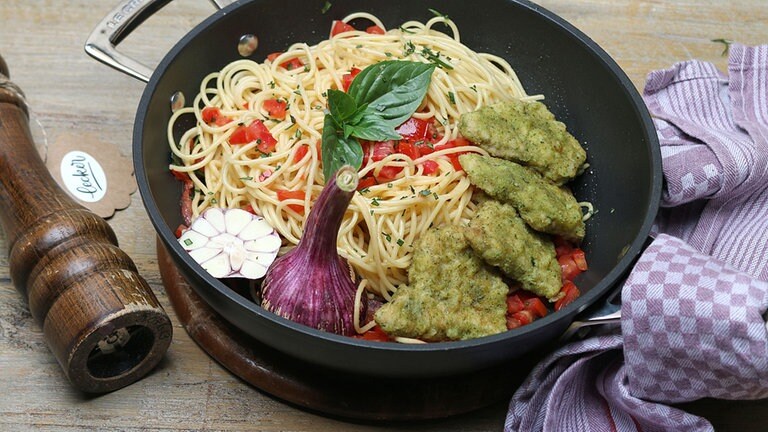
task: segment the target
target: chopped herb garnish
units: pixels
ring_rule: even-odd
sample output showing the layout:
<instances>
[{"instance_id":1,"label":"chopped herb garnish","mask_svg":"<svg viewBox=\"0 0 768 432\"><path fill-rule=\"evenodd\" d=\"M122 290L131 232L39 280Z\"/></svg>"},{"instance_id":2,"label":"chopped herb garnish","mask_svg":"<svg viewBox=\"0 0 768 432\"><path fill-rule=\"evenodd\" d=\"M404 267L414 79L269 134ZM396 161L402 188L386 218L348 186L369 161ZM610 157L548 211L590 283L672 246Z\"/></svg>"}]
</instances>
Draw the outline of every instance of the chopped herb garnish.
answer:
<instances>
[{"instance_id":1,"label":"chopped herb garnish","mask_svg":"<svg viewBox=\"0 0 768 432\"><path fill-rule=\"evenodd\" d=\"M448 97L450 102L455 105L456 104L455 95L453 92L448 92Z\"/></svg>"},{"instance_id":2,"label":"chopped herb garnish","mask_svg":"<svg viewBox=\"0 0 768 432\"><path fill-rule=\"evenodd\" d=\"M325 1L325 2L322 8L321 9L321 13L324 14L332 7L332 3L329 1Z\"/></svg>"},{"instance_id":3,"label":"chopped herb garnish","mask_svg":"<svg viewBox=\"0 0 768 432\"><path fill-rule=\"evenodd\" d=\"M415 32L403 27L404 26L400 26L399 28L402 32L410 34L414 34Z\"/></svg>"},{"instance_id":4,"label":"chopped herb garnish","mask_svg":"<svg viewBox=\"0 0 768 432\"><path fill-rule=\"evenodd\" d=\"M441 68L452 70L454 67L440 58L440 52L436 52L432 51L429 47L422 47L421 55L432 63Z\"/></svg>"},{"instance_id":5,"label":"chopped herb garnish","mask_svg":"<svg viewBox=\"0 0 768 432\"><path fill-rule=\"evenodd\" d=\"M299 129L297 129L294 135L294 138L298 138L297 139L302 137L302 131Z\"/></svg>"},{"instance_id":6,"label":"chopped herb garnish","mask_svg":"<svg viewBox=\"0 0 768 432\"><path fill-rule=\"evenodd\" d=\"M392 53L388 52L386 52L384 53L386 57L392 57Z\"/></svg>"},{"instance_id":7,"label":"chopped herb garnish","mask_svg":"<svg viewBox=\"0 0 768 432\"><path fill-rule=\"evenodd\" d=\"M293 91L293 93L300 96L302 95L300 87L297 87L297 89Z\"/></svg>"},{"instance_id":8,"label":"chopped herb garnish","mask_svg":"<svg viewBox=\"0 0 768 432\"><path fill-rule=\"evenodd\" d=\"M369 192L371 190L367 187L365 188L364 188L359 191L361 194L365 194Z\"/></svg>"},{"instance_id":9,"label":"chopped herb garnish","mask_svg":"<svg viewBox=\"0 0 768 432\"><path fill-rule=\"evenodd\" d=\"M404 56L408 56L414 53L416 49L415 45L410 41L408 41L404 46Z\"/></svg>"},{"instance_id":10,"label":"chopped herb garnish","mask_svg":"<svg viewBox=\"0 0 768 432\"><path fill-rule=\"evenodd\" d=\"M434 193L432 194L435 200L438 200L439 199L439 195L436 193Z\"/></svg>"},{"instance_id":11,"label":"chopped herb garnish","mask_svg":"<svg viewBox=\"0 0 768 432\"><path fill-rule=\"evenodd\" d=\"M273 89L275 88L275 83L274 81L270 81L268 84L272 90Z\"/></svg>"},{"instance_id":12,"label":"chopped herb garnish","mask_svg":"<svg viewBox=\"0 0 768 432\"><path fill-rule=\"evenodd\" d=\"M296 122L296 120L294 116L293 115L289 115L290 120L292 124L295 124Z\"/></svg>"},{"instance_id":13,"label":"chopped herb garnish","mask_svg":"<svg viewBox=\"0 0 768 432\"><path fill-rule=\"evenodd\" d=\"M374 214L374 210L372 208L370 211L370 215L373 215Z\"/></svg>"},{"instance_id":14,"label":"chopped herb garnish","mask_svg":"<svg viewBox=\"0 0 768 432\"><path fill-rule=\"evenodd\" d=\"M310 70L310 65L304 65L304 72L309 72Z\"/></svg>"},{"instance_id":15,"label":"chopped herb garnish","mask_svg":"<svg viewBox=\"0 0 768 432\"><path fill-rule=\"evenodd\" d=\"M321 93L321 95L323 98L327 98L327 91L325 91Z\"/></svg>"},{"instance_id":16,"label":"chopped herb garnish","mask_svg":"<svg viewBox=\"0 0 768 432\"><path fill-rule=\"evenodd\" d=\"M397 242L398 246L403 246L404 244L404 240L402 239L398 239Z\"/></svg>"},{"instance_id":17,"label":"chopped herb garnish","mask_svg":"<svg viewBox=\"0 0 768 432\"><path fill-rule=\"evenodd\" d=\"M434 15L441 18L445 19L447 21L449 20L449 16L438 11L434 9L430 8L428 10Z\"/></svg>"},{"instance_id":18,"label":"chopped herb garnish","mask_svg":"<svg viewBox=\"0 0 768 432\"><path fill-rule=\"evenodd\" d=\"M391 182L387 184L388 189L389 188L392 188L393 186L393 182L392 184Z\"/></svg>"},{"instance_id":19,"label":"chopped herb garnish","mask_svg":"<svg viewBox=\"0 0 768 432\"><path fill-rule=\"evenodd\" d=\"M280 170L281 166L282 165L277 165L276 169L275 167L275 171L276 171Z\"/></svg>"},{"instance_id":20,"label":"chopped herb garnish","mask_svg":"<svg viewBox=\"0 0 768 432\"><path fill-rule=\"evenodd\" d=\"M387 242L391 242L391 235L387 233L382 233L382 234L387 241Z\"/></svg>"},{"instance_id":21,"label":"chopped herb garnish","mask_svg":"<svg viewBox=\"0 0 768 432\"><path fill-rule=\"evenodd\" d=\"M476 92L477 92L477 88L476 85L472 84L474 85L470 86L470 89Z\"/></svg>"},{"instance_id":22,"label":"chopped herb garnish","mask_svg":"<svg viewBox=\"0 0 768 432\"><path fill-rule=\"evenodd\" d=\"M732 40L721 38L717 38L719 39L712 39L711 41L716 43L720 43L724 45L724 48L720 56L724 56L728 54L730 47L733 42Z\"/></svg>"},{"instance_id":23,"label":"chopped herb garnish","mask_svg":"<svg viewBox=\"0 0 768 432\"><path fill-rule=\"evenodd\" d=\"M210 201L211 204L217 204L217 200L214 198L213 197Z\"/></svg>"},{"instance_id":24,"label":"chopped herb garnish","mask_svg":"<svg viewBox=\"0 0 768 432\"><path fill-rule=\"evenodd\" d=\"M415 195L416 193L416 192L413 186L411 184L409 187L411 191L411 193Z\"/></svg>"},{"instance_id":25,"label":"chopped herb garnish","mask_svg":"<svg viewBox=\"0 0 768 432\"><path fill-rule=\"evenodd\" d=\"M372 205L377 207L381 205L380 204L378 200L378 198L373 198L371 204Z\"/></svg>"},{"instance_id":26,"label":"chopped herb garnish","mask_svg":"<svg viewBox=\"0 0 768 432\"><path fill-rule=\"evenodd\" d=\"M193 244L193 241L192 240L187 238L187 239L184 240L184 244L187 246L189 246Z\"/></svg>"},{"instance_id":27,"label":"chopped herb garnish","mask_svg":"<svg viewBox=\"0 0 768 432\"><path fill-rule=\"evenodd\" d=\"M428 196L432 194L433 193L429 190L430 189L420 190L419 194L423 196Z\"/></svg>"},{"instance_id":28,"label":"chopped herb garnish","mask_svg":"<svg viewBox=\"0 0 768 432\"><path fill-rule=\"evenodd\" d=\"M248 181L253 180L253 177L252 176L249 176L245 177L241 177L240 180L244 181Z\"/></svg>"}]
</instances>

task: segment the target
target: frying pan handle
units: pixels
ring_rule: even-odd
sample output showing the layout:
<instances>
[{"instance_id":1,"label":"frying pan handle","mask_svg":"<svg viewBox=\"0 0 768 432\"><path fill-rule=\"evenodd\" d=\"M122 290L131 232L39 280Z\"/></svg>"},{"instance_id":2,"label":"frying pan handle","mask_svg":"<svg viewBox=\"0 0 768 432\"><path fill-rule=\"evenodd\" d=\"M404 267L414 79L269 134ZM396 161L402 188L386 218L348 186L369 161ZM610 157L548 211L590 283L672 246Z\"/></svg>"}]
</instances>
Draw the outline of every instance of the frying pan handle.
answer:
<instances>
[{"instance_id":1,"label":"frying pan handle","mask_svg":"<svg viewBox=\"0 0 768 432\"><path fill-rule=\"evenodd\" d=\"M153 72L153 69L117 50L117 45L144 21L170 2L172 0L124 0L111 11L97 26L90 34L84 46L86 53L101 62L117 70L144 82L148 82ZM234 2L233 0L210 0L216 7L220 9Z\"/></svg>"}]
</instances>

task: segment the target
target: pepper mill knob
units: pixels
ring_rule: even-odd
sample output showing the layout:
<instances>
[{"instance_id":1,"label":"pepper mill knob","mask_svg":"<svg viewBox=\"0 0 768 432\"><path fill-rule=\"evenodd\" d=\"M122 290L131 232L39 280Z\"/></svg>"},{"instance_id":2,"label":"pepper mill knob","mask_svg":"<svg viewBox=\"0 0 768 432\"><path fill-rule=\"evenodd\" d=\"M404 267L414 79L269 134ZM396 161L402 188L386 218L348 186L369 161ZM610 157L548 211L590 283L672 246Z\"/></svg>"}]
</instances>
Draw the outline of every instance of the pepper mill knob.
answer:
<instances>
[{"instance_id":1,"label":"pepper mill knob","mask_svg":"<svg viewBox=\"0 0 768 432\"><path fill-rule=\"evenodd\" d=\"M167 351L172 335L171 322L147 283L139 274L135 265L128 255L119 248L115 234L107 222L78 204L60 189L47 170L32 141L26 102L20 89L10 81L7 66L0 55L0 221L7 237L11 278L18 291L26 298L32 315L42 327L45 340L72 384L85 392L98 393L116 390L140 379L155 367Z\"/></svg>"}]
</instances>

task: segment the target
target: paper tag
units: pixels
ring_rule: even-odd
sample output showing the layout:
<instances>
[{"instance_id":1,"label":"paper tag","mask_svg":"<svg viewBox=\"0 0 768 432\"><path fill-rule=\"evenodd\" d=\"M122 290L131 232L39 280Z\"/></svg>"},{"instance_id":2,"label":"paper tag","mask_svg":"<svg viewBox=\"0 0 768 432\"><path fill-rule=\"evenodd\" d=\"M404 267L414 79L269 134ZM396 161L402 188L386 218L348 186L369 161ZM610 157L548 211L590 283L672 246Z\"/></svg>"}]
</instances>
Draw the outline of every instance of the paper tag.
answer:
<instances>
[{"instance_id":1,"label":"paper tag","mask_svg":"<svg viewBox=\"0 0 768 432\"><path fill-rule=\"evenodd\" d=\"M122 156L118 148L112 144L103 141L91 134L80 134L64 133L56 138L47 148L46 166L60 187L79 203L101 217L108 218L114 215L115 211L127 208L131 202L131 195L137 188L130 159Z\"/></svg>"}]
</instances>

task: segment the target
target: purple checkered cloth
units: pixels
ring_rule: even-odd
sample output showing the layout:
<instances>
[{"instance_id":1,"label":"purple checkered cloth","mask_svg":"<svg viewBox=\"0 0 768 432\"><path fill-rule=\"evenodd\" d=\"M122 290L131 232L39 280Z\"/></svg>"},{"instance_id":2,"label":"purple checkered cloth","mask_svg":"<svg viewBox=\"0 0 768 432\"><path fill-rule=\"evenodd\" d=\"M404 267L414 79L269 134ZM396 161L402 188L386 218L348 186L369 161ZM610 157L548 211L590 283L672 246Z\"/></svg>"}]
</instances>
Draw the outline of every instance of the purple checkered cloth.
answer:
<instances>
[{"instance_id":1,"label":"purple checkered cloth","mask_svg":"<svg viewBox=\"0 0 768 432\"><path fill-rule=\"evenodd\" d=\"M653 116L661 146L665 184L662 206L654 227L655 239L638 260L622 291L622 325L604 328L591 338L567 344L539 363L511 400L504 430L526 432L553 431L713 431L707 420L668 405L708 397L724 399L758 399L768 397L768 334L764 317L768 303L768 46L748 47L736 44L730 48L728 75L719 72L712 64L690 60L650 74L643 95Z\"/></svg>"}]
</instances>

